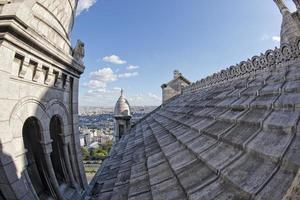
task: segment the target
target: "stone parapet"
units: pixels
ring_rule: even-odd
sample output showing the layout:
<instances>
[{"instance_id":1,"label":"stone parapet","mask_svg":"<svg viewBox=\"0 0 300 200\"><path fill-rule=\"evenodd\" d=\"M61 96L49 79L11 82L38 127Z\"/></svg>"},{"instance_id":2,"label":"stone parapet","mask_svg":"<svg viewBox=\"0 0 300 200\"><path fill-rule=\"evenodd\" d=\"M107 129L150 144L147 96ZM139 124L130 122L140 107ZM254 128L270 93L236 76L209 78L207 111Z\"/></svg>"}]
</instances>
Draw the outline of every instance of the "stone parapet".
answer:
<instances>
[{"instance_id":1,"label":"stone parapet","mask_svg":"<svg viewBox=\"0 0 300 200\"><path fill-rule=\"evenodd\" d=\"M273 50L268 50L264 53L262 53L258 56L254 56L250 59L243 61L238 64L216 73L191 84L191 85L183 89L183 93L191 92L196 91L203 88L224 83L230 81L243 77L248 76L259 71L274 67L281 65L290 64L300 59L300 38L297 38L293 43L287 44L282 44L280 48L277 47Z\"/></svg>"}]
</instances>

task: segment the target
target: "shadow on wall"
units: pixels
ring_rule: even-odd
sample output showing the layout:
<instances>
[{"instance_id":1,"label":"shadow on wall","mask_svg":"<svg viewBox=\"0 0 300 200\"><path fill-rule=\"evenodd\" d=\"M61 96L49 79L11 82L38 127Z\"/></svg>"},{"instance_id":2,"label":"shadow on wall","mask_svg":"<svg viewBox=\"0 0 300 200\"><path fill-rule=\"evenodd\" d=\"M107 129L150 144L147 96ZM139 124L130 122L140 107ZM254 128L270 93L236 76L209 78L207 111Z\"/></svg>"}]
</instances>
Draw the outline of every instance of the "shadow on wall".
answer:
<instances>
[{"instance_id":1,"label":"shadow on wall","mask_svg":"<svg viewBox=\"0 0 300 200\"><path fill-rule=\"evenodd\" d=\"M11 156L10 155L5 153L4 151L3 153L3 147L1 139L0 141L0 153L1 159L0 172L4 172L5 165L4 167L3 163L6 162L13 162L13 160ZM16 171L17 173L16 166L15 167L14 163L12 163L9 167L11 172L10 175L12 177L17 177ZM0 200L4 200L6 199L3 194L1 190L0 191ZM0 177L2 181L3 180L6 178L3 173L0 173Z\"/></svg>"},{"instance_id":2,"label":"shadow on wall","mask_svg":"<svg viewBox=\"0 0 300 200\"><path fill-rule=\"evenodd\" d=\"M11 111L7 116L8 129L3 138L0 138L0 200L5 199L71 199L76 197L80 197L87 186L82 163L80 148L77 148L79 141L77 118L77 103L73 103L73 98L77 98L77 85L74 91L74 79L67 72L63 72L59 75L51 75L43 72L36 82L25 80L30 72L34 78L35 73L28 70L25 74L24 78L9 79L8 86L8 90L14 87L20 91L20 97L13 106ZM51 79L53 84L49 83L45 85L46 79ZM0 111L0 115L2 115L4 111ZM14 60L18 59L18 54Z\"/></svg>"}]
</instances>

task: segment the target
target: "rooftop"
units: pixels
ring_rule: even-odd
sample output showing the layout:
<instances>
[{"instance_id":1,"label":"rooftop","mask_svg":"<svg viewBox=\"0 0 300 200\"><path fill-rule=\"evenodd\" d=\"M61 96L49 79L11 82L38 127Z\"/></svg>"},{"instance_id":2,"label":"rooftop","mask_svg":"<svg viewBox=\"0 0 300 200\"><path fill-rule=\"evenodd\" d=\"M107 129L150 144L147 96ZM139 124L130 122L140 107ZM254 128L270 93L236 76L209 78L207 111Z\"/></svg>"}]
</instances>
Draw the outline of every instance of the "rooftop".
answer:
<instances>
[{"instance_id":1,"label":"rooftop","mask_svg":"<svg viewBox=\"0 0 300 200\"><path fill-rule=\"evenodd\" d=\"M289 45L283 45L280 49L270 50L265 53L215 74L187 87L183 93L152 112L131 129L130 133L122 137L120 141L114 145L109 158L105 160L101 168L96 175L92 183L93 187L90 196L94 199L197 199L270 199L282 199L292 183L300 165L300 142L298 122L299 118L300 92L300 57L299 40Z\"/></svg>"}]
</instances>

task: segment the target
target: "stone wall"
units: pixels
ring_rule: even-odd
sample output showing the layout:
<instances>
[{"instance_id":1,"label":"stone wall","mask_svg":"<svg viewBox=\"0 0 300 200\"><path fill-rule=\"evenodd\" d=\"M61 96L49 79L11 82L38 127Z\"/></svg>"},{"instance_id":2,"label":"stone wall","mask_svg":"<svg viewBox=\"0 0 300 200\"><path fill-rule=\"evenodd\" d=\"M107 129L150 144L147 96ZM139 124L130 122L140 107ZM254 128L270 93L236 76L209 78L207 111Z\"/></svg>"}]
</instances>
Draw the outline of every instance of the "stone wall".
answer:
<instances>
[{"instance_id":1,"label":"stone wall","mask_svg":"<svg viewBox=\"0 0 300 200\"><path fill-rule=\"evenodd\" d=\"M50 123L54 116L60 119L62 132L58 133L62 143L60 147L63 151L63 157L67 178L66 182L72 192L78 196L84 191L87 185L81 158L78 125L78 95L79 79L84 70L84 66L80 60L75 60L72 55L73 51L70 45L69 34L73 25L74 15L77 1L73 0L12 0L11 3L0 1L0 126L0 196L3 195L7 199L39 199L29 175L27 151L24 146L24 124L28 119L33 118L37 120L41 137L38 141L42 148L42 155L41 160L45 160L47 164L46 170L49 175L49 180L53 188L52 192L57 199L67 199L63 190L59 188L61 184L56 180L54 168L50 158L53 154L53 141L50 136Z\"/></svg>"},{"instance_id":2,"label":"stone wall","mask_svg":"<svg viewBox=\"0 0 300 200\"><path fill-rule=\"evenodd\" d=\"M0 15L1 18L17 18L21 20L28 28L33 30L33 36L37 34L42 37L40 39L46 40L60 50L69 55L71 51L71 47L69 39L69 35L74 23L75 13L77 2L76 0L20 0L18 1L11 1L11 3L3 3Z\"/></svg>"}]
</instances>

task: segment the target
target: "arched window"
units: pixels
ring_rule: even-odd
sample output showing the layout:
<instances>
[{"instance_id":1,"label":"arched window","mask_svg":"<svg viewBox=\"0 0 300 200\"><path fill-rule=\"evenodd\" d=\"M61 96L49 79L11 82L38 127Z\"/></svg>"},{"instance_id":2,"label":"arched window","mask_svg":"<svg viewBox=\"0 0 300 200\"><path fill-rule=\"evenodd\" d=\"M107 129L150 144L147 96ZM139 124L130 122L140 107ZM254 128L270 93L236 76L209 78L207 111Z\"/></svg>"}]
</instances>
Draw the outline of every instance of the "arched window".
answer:
<instances>
[{"instance_id":1,"label":"arched window","mask_svg":"<svg viewBox=\"0 0 300 200\"><path fill-rule=\"evenodd\" d=\"M68 177L67 172L64 155L63 149L62 134L63 134L62 125L60 118L57 116L53 116L50 122L50 135L52 140L52 147L53 151L51 153L51 159L57 180L60 185L68 182L67 177Z\"/></svg>"},{"instance_id":2,"label":"arched window","mask_svg":"<svg viewBox=\"0 0 300 200\"><path fill-rule=\"evenodd\" d=\"M22 132L23 136L24 145L27 150L26 155L27 163L27 170L29 177L37 195L41 198L45 198L53 196L54 192L50 180L47 170L46 164L43 153L42 147L40 142L41 140L41 132L39 124L37 119L33 117L29 117L24 123Z\"/></svg>"}]
</instances>

